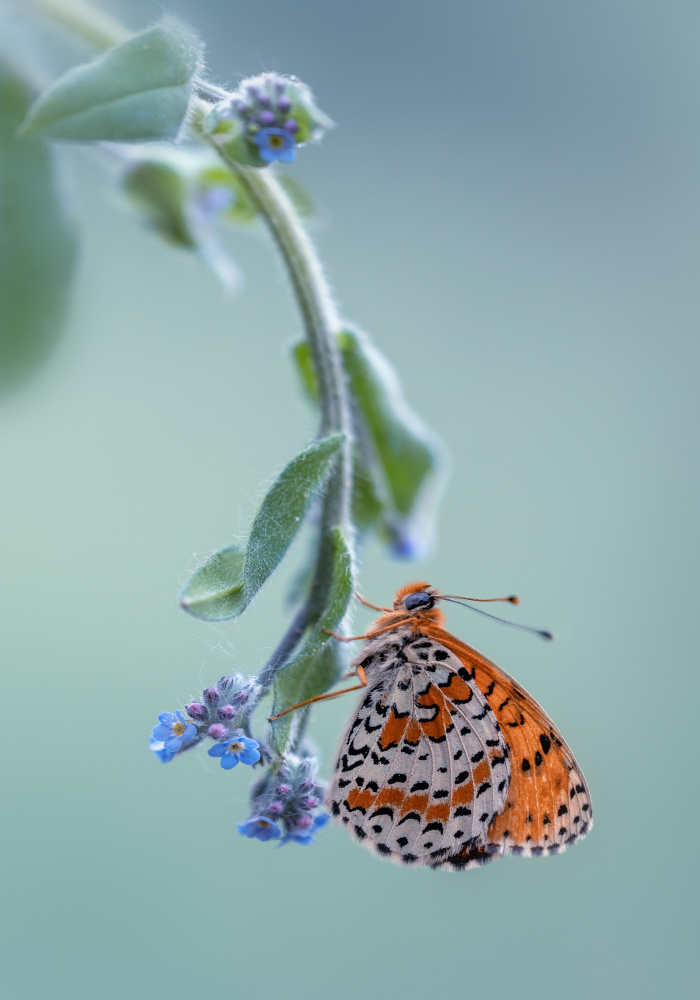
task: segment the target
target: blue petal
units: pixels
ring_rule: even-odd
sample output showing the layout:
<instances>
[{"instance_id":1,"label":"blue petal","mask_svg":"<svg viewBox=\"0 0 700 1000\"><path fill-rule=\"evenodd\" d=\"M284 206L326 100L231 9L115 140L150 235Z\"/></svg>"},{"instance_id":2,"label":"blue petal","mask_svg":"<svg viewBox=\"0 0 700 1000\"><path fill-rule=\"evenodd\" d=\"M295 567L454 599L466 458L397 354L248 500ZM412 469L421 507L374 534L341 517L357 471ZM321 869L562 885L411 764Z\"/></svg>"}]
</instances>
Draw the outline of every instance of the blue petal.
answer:
<instances>
[{"instance_id":1,"label":"blue petal","mask_svg":"<svg viewBox=\"0 0 700 1000\"><path fill-rule=\"evenodd\" d=\"M168 725L172 725L177 721L175 715L172 713L165 712L158 715L159 722Z\"/></svg>"},{"instance_id":2,"label":"blue petal","mask_svg":"<svg viewBox=\"0 0 700 1000\"><path fill-rule=\"evenodd\" d=\"M278 151L277 155L277 159L282 163L286 163L293 162L296 157L295 149L291 147L285 150Z\"/></svg>"},{"instance_id":3,"label":"blue petal","mask_svg":"<svg viewBox=\"0 0 700 1000\"><path fill-rule=\"evenodd\" d=\"M229 753L225 753L221 758L221 767L224 769L229 770L235 767L238 763L238 759L237 755Z\"/></svg>"},{"instance_id":4,"label":"blue petal","mask_svg":"<svg viewBox=\"0 0 700 1000\"><path fill-rule=\"evenodd\" d=\"M330 818L329 814L325 813L319 813L314 819L313 831L319 830L326 825Z\"/></svg>"},{"instance_id":5,"label":"blue petal","mask_svg":"<svg viewBox=\"0 0 700 1000\"><path fill-rule=\"evenodd\" d=\"M256 749L260 746L259 742L253 739L243 736L242 736L237 739L246 749Z\"/></svg>"},{"instance_id":6,"label":"blue petal","mask_svg":"<svg viewBox=\"0 0 700 1000\"><path fill-rule=\"evenodd\" d=\"M159 724L154 727L152 731L152 737L161 742L172 735L172 731L171 727L163 724Z\"/></svg>"},{"instance_id":7,"label":"blue petal","mask_svg":"<svg viewBox=\"0 0 700 1000\"><path fill-rule=\"evenodd\" d=\"M182 744L182 737L178 736L171 736L164 740L164 745L165 749L169 751L174 752L178 750Z\"/></svg>"},{"instance_id":8,"label":"blue petal","mask_svg":"<svg viewBox=\"0 0 700 1000\"><path fill-rule=\"evenodd\" d=\"M251 765L259 761L261 756L258 750L249 748L246 748L238 754L238 757L243 764Z\"/></svg>"},{"instance_id":9,"label":"blue petal","mask_svg":"<svg viewBox=\"0 0 700 1000\"><path fill-rule=\"evenodd\" d=\"M188 742L192 740L197 734L197 730L195 726L191 724L188 724L185 729L183 736L183 742Z\"/></svg>"},{"instance_id":10,"label":"blue petal","mask_svg":"<svg viewBox=\"0 0 700 1000\"><path fill-rule=\"evenodd\" d=\"M227 751L226 745L222 743L216 744L208 750L208 755L212 757L222 757Z\"/></svg>"},{"instance_id":11,"label":"blue petal","mask_svg":"<svg viewBox=\"0 0 700 1000\"><path fill-rule=\"evenodd\" d=\"M181 714L179 710L177 710L175 714L177 718L177 719L180 723L185 724L185 720Z\"/></svg>"}]
</instances>

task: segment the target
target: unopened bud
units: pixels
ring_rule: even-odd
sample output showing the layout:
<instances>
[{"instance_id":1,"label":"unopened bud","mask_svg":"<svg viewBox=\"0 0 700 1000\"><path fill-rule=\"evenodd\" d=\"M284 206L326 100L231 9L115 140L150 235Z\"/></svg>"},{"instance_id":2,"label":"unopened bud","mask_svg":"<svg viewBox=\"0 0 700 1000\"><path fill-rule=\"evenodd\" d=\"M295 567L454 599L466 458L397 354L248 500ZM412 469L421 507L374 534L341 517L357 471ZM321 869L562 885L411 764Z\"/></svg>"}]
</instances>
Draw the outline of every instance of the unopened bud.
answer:
<instances>
[{"instance_id":1,"label":"unopened bud","mask_svg":"<svg viewBox=\"0 0 700 1000\"><path fill-rule=\"evenodd\" d=\"M225 720L229 720L233 718L237 711L230 705L227 704L222 706L218 710L218 715L220 719Z\"/></svg>"},{"instance_id":2,"label":"unopened bud","mask_svg":"<svg viewBox=\"0 0 700 1000\"><path fill-rule=\"evenodd\" d=\"M215 723L209 727L207 731L207 735L216 740L220 740L227 732L227 728L220 723Z\"/></svg>"},{"instance_id":3,"label":"unopened bud","mask_svg":"<svg viewBox=\"0 0 700 1000\"><path fill-rule=\"evenodd\" d=\"M212 686L204 690L203 696L206 703L214 706L218 704L220 693L217 687Z\"/></svg>"},{"instance_id":4,"label":"unopened bud","mask_svg":"<svg viewBox=\"0 0 700 1000\"><path fill-rule=\"evenodd\" d=\"M194 719L204 719L208 714L204 706L198 702L193 702L185 706L185 710L190 717Z\"/></svg>"},{"instance_id":5,"label":"unopened bud","mask_svg":"<svg viewBox=\"0 0 700 1000\"><path fill-rule=\"evenodd\" d=\"M284 810L284 804L279 801L274 801L268 805L267 811L272 815L280 815Z\"/></svg>"}]
</instances>

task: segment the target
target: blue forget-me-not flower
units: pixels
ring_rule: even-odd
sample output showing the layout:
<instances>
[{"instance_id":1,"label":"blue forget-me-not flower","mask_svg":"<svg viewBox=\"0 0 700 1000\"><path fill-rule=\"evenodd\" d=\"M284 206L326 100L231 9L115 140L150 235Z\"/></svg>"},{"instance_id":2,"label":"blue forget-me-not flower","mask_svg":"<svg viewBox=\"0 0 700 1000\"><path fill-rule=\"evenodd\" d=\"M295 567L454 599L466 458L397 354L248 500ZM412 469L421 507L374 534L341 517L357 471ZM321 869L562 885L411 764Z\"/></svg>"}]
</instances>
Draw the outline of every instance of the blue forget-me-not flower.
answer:
<instances>
[{"instance_id":1,"label":"blue forget-me-not flower","mask_svg":"<svg viewBox=\"0 0 700 1000\"><path fill-rule=\"evenodd\" d=\"M264 816L256 816L249 819L245 822L237 825L238 831L243 835L249 838L256 838L262 841L266 841L279 838L281 835L280 827L272 820Z\"/></svg>"},{"instance_id":2,"label":"blue forget-me-not flower","mask_svg":"<svg viewBox=\"0 0 700 1000\"><path fill-rule=\"evenodd\" d=\"M217 744L209 749L208 756L221 758L221 767L228 770L233 768L240 762L251 765L260 760L259 742L241 735Z\"/></svg>"},{"instance_id":3,"label":"blue forget-me-not flower","mask_svg":"<svg viewBox=\"0 0 700 1000\"><path fill-rule=\"evenodd\" d=\"M197 734L197 728L192 724L186 722L180 712L176 711L175 713L162 713L158 716L159 724L155 726L152 732L152 738L157 741L162 741L165 750L174 753L178 751L183 744L192 740Z\"/></svg>"}]
</instances>

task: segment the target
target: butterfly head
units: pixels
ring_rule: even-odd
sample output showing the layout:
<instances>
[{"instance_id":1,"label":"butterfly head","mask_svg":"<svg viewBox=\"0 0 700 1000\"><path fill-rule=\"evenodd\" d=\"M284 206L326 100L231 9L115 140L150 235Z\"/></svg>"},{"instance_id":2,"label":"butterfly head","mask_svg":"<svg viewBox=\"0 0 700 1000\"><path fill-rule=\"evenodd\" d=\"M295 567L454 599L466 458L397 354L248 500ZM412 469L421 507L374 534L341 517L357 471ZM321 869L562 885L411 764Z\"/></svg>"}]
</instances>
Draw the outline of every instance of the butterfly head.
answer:
<instances>
[{"instance_id":1,"label":"butterfly head","mask_svg":"<svg viewBox=\"0 0 700 1000\"><path fill-rule=\"evenodd\" d=\"M417 582L405 586L397 591L393 605L395 611L409 614L413 617L425 617L435 621L443 619L442 613L436 609L436 604L439 599L437 591L424 582Z\"/></svg>"}]
</instances>

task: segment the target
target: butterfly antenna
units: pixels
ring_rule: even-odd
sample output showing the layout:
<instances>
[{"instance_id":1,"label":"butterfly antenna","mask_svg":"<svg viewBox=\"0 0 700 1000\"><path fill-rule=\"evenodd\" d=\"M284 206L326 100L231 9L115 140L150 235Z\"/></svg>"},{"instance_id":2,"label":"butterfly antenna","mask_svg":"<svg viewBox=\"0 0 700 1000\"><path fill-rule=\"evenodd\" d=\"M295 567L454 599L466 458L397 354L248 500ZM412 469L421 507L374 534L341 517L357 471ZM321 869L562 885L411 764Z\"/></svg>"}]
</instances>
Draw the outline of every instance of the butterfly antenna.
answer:
<instances>
[{"instance_id":1,"label":"butterfly antenna","mask_svg":"<svg viewBox=\"0 0 700 1000\"><path fill-rule=\"evenodd\" d=\"M504 597L485 599L464 597L460 595L435 595L439 599L449 599L457 601L495 602L508 602L516 605L520 603L519 597L515 595L512 595Z\"/></svg>"},{"instance_id":2,"label":"butterfly antenna","mask_svg":"<svg viewBox=\"0 0 700 1000\"><path fill-rule=\"evenodd\" d=\"M456 603L468 608L473 611L479 613L504 624L517 628L532 632L548 640L552 640L554 638L552 633L546 630L542 630L503 619L487 612L482 609L473 607L463 602L467 599L462 599L451 597L444 595L439 595L439 599L446 600L452 603ZM506 597L505 600L510 600Z\"/></svg>"}]
</instances>

